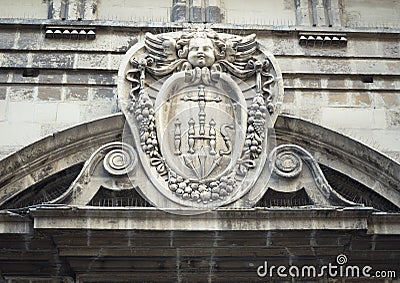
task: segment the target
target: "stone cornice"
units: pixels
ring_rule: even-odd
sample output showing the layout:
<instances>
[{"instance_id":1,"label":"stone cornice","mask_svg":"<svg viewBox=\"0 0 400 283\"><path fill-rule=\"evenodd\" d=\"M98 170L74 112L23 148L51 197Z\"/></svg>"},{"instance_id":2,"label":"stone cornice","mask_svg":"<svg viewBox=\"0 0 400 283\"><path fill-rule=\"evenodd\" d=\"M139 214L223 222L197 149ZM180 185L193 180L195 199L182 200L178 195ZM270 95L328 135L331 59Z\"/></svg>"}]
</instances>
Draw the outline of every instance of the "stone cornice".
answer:
<instances>
[{"instance_id":1,"label":"stone cornice","mask_svg":"<svg viewBox=\"0 0 400 283\"><path fill-rule=\"evenodd\" d=\"M74 20L31 19L0 19L0 24L4 27L8 26L13 27L18 26L18 27L51 26L57 26L96 27L110 29L108 28L137 29L139 31L146 30L150 30L154 28L168 30L177 29L177 30L197 25L192 23L172 22L159 22L137 21L100 20L84 20L80 21ZM369 35L373 34L381 36L390 35L394 35L398 36L400 33L400 27L394 27L321 27L289 25L271 25L239 24L209 23L205 26L218 30L234 30L268 33L308 32L317 33L347 33L357 35Z\"/></svg>"},{"instance_id":2,"label":"stone cornice","mask_svg":"<svg viewBox=\"0 0 400 283\"><path fill-rule=\"evenodd\" d=\"M131 229L168 231L172 230L183 231L250 231L255 230L259 231L282 230L367 230L369 234L399 234L399 226L400 214L377 213L371 208L348 208L326 207L315 208L305 207L294 209L281 208L269 209L260 208L244 209L230 209L222 208L200 214L190 216L186 215L169 213L155 208L101 208L74 206L41 206L27 209L29 217L3 211L0 215L0 233L30 233L32 224L34 229L68 229L123 230ZM174 211L182 214L183 210Z\"/></svg>"},{"instance_id":3,"label":"stone cornice","mask_svg":"<svg viewBox=\"0 0 400 283\"><path fill-rule=\"evenodd\" d=\"M32 232L33 230L33 224L32 220L28 217L17 214L9 211L3 210L1 211L0 212L0 234L28 234Z\"/></svg>"}]
</instances>

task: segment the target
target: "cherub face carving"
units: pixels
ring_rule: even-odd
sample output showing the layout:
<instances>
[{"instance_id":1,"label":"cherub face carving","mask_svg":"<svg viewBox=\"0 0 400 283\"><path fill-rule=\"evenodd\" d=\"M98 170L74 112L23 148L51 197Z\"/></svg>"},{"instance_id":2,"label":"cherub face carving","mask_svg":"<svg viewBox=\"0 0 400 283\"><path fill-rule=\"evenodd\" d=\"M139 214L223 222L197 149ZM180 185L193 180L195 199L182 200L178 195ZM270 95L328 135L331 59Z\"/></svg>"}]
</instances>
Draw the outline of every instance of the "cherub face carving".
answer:
<instances>
[{"instance_id":1,"label":"cherub face carving","mask_svg":"<svg viewBox=\"0 0 400 283\"><path fill-rule=\"evenodd\" d=\"M192 64L193 67L209 67L213 65L215 61L215 58L213 42L208 38L202 38L194 38L190 40L189 45L188 61Z\"/></svg>"}]
</instances>

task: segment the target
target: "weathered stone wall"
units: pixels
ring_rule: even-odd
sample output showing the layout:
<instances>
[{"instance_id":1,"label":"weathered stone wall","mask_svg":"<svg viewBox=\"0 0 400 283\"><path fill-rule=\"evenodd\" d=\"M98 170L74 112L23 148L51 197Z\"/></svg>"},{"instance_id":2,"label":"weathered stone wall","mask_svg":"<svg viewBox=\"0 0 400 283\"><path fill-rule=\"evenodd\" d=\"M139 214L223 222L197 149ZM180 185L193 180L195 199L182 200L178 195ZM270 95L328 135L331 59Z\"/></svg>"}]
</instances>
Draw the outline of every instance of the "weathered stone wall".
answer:
<instances>
[{"instance_id":1,"label":"weathered stone wall","mask_svg":"<svg viewBox=\"0 0 400 283\"><path fill-rule=\"evenodd\" d=\"M112 20L135 21L148 21L146 20L162 22L163 21L169 21L170 17L171 1L170 0L134 1L105 0L101 1L98 1L96 12L97 14L97 19L102 20Z\"/></svg>"},{"instance_id":2,"label":"weathered stone wall","mask_svg":"<svg viewBox=\"0 0 400 283\"><path fill-rule=\"evenodd\" d=\"M122 57L128 48L141 39L145 31L164 32L182 28L185 23L166 23L174 5L187 4L187 16L193 16L197 4L222 15L210 14L215 21L222 21L211 26L217 30L241 34L256 32L260 42L276 56L284 77L285 95L282 112L292 114L347 134L400 160L400 30L397 17L400 1L380 1L378 5L371 1L364 5L364 1L332 0L329 7L324 6L322 0L272 1L242 2L234 0L209 1L208 6L201 1L170 1L160 0L149 4L145 1L98 1L69 1L55 0L51 1L26 0L1 2L8 7L1 10L0 48L0 158L44 136L69 126L119 111L116 101L116 83L117 71ZM45 39L46 26L80 26L96 28L96 40ZM348 44L331 45L317 41L299 44L300 34L322 35L345 35ZM29 10L31 14L23 16L23 10L30 5L36 7ZM360 15L359 20L352 15Z\"/></svg>"},{"instance_id":3,"label":"weathered stone wall","mask_svg":"<svg viewBox=\"0 0 400 283\"><path fill-rule=\"evenodd\" d=\"M39 26L13 26L0 30L2 36L0 40L0 63L2 68L0 76L0 133L0 155L4 155L47 135L69 126L113 113L117 111L116 98L116 77L121 57L128 48L137 41L134 32L127 30L117 32L103 28L97 31L98 40L50 40L44 38L44 29Z\"/></svg>"},{"instance_id":4,"label":"weathered stone wall","mask_svg":"<svg viewBox=\"0 0 400 283\"><path fill-rule=\"evenodd\" d=\"M23 18L30 19L28 18L43 19L47 19L48 15L48 6L47 1L35 0L21 0L17 1L11 0L1 0L0 18Z\"/></svg>"},{"instance_id":5,"label":"weathered stone wall","mask_svg":"<svg viewBox=\"0 0 400 283\"><path fill-rule=\"evenodd\" d=\"M249 0L245 1L239 0L225 0L224 2L223 11L225 12L224 19L225 23L248 24L294 25L296 22L296 17L294 4L294 0L277 0L267 1Z\"/></svg>"},{"instance_id":6,"label":"weathered stone wall","mask_svg":"<svg viewBox=\"0 0 400 283\"><path fill-rule=\"evenodd\" d=\"M346 26L359 27L366 26L371 27L375 26L400 27L400 1L381 1L349 0L342 1L343 9L343 19Z\"/></svg>"},{"instance_id":7,"label":"weathered stone wall","mask_svg":"<svg viewBox=\"0 0 400 283\"><path fill-rule=\"evenodd\" d=\"M150 1L142 0L137 1L101 0L23 0L16 1L10 0L2 0L0 14L0 18L48 19L87 20L141 21L169 21L174 11L173 7L177 5L188 5L187 9L189 21L197 22L195 14L210 8L206 13L221 13L221 17L217 17L219 22L237 24L297 25L366 27L399 27L400 2L396 0L392 1L387 0L383 1L345 0L274 0L264 1L250 0L246 1L234 0L154 0ZM191 18L188 14L193 14Z\"/></svg>"},{"instance_id":8,"label":"weathered stone wall","mask_svg":"<svg viewBox=\"0 0 400 283\"><path fill-rule=\"evenodd\" d=\"M357 31L347 33L348 39L347 47L340 47L336 48L319 46L303 47L299 45L293 35L281 35L261 40L277 57L284 76L285 96L283 107L283 112L298 116L345 134L388 154L395 159L400 160L400 91L399 34L381 31L368 30L361 33Z\"/></svg>"}]
</instances>

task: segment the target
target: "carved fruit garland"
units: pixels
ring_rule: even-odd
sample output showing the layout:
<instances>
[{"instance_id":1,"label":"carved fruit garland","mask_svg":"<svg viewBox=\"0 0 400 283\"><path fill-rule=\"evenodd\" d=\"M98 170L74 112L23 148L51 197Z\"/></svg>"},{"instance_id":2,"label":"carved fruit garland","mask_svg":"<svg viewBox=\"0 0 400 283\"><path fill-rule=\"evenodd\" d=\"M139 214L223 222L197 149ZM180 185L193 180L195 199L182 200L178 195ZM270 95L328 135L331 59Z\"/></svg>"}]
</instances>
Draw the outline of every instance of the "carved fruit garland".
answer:
<instances>
[{"instance_id":1,"label":"carved fruit garland","mask_svg":"<svg viewBox=\"0 0 400 283\"><path fill-rule=\"evenodd\" d=\"M141 90L139 96L138 102L136 103L135 112L135 116L137 121L139 125L140 133L140 139L143 151L150 157L150 164L156 168L157 172L161 175L165 175L167 172L165 162L160 153L159 148L156 132L155 123L155 111L153 105L153 103L149 97L145 92Z\"/></svg>"}]
</instances>

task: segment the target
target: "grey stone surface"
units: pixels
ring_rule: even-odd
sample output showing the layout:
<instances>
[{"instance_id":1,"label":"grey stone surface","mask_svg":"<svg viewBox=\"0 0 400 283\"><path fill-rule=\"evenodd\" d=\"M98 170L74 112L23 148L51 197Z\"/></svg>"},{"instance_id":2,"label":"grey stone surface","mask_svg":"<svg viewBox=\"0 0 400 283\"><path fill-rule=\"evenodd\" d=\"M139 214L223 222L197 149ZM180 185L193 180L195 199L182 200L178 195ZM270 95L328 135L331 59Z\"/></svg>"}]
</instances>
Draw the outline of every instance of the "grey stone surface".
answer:
<instances>
[{"instance_id":1,"label":"grey stone surface","mask_svg":"<svg viewBox=\"0 0 400 283\"><path fill-rule=\"evenodd\" d=\"M44 52L46 53L37 54L33 54L32 56L32 60L31 67L35 68L58 69L72 69L74 65L74 54L59 53L51 52Z\"/></svg>"},{"instance_id":2,"label":"grey stone surface","mask_svg":"<svg viewBox=\"0 0 400 283\"><path fill-rule=\"evenodd\" d=\"M8 117L7 117L9 121L18 122L25 122L32 123L34 120L34 109L29 101L26 101L22 102L10 102L8 105Z\"/></svg>"},{"instance_id":3,"label":"grey stone surface","mask_svg":"<svg viewBox=\"0 0 400 283\"><path fill-rule=\"evenodd\" d=\"M64 102L58 104L57 113L57 122L67 124L75 124L79 122L80 120L81 107L81 103L70 103Z\"/></svg>"},{"instance_id":4,"label":"grey stone surface","mask_svg":"<svg viewBox=\"0 0 400 283\"><path fill-rule=\"evenodd\" d=\"M348 26L367 26L371 25L378 26L390 26L398 24L397 12L400 8L400 4L398 1L390 2L382 2L381 5L374 5L373 3L369 3L369 5L364 5L359 2L354 2L347 0L344 2L345 8L343 18L344 22L343 25ZM385 17L380 16L385 14Z\"/></svg>"},{"instance_id":5,"label":"grey stone surface","mask_svg":"<svg viewBox=\"0 0 400 283\"><path fill-rule=\"evenodd\" d=\"M86 87L70 87L65 90L65 96L66 100L71 101L85 101L89 99L88 93L89 89Z\"/></svg>"},{"instance_id":6,"label":"grey stone surface","mask_svg":"<svg viewBox=\"0 0 400 283\"><path fill-rule=\"evenodd\" d=\"M28 18L43 19L47 18L47 2L40 2L32 1L28 0L28 1L17 2L11 1L3 1L3 8L0 15L1 18L23 18L30 19Z\"/></svg>"},{"instance_id":7,"label":"grey stone surface","mask_svg":"<svg viewBox=\"0 0 400 283\"><path fill-rule=\"evenodd\" d=\"M189 22L197 23L201 23L204 22L204 17L203 8L200 6L194 6L194 5L189 8Z\"/></svg>"},{"instance_id":8,"label":"grey stone surface","mask_svg":"<svg viewBox=\"0 0 400 283\"><path fill-rule=\"evenodd\" d=\"M121 3L121 1L117 0L110 0L106 2L96 2L97 8L95 14L95 18L101 20L127 21L144 22L167 22L170 20L168 16L170 13L172 1L166 0L154 0L150 2L148 1L125 2Z\"/></svg>"},{"instance_id":9,"label":"grey stone surface","mask_svg":"<svg viewBox=\"0 0 400 283\"><path fill-rule=\"evenodd\" d=\"M58 103L50 102L45 102L41 103L37 103L31 106L34 110L34 121L41 124L48 123L52 123L56 122L58 109Z\"/></svg>"},{"instance_id":10,"label":"grey stone surface","mask_svg":"<svg viewBox=\"0 0 400 283\"><path fill-rule=\"evenodd\" d=\"M187 9L185 1L176 1L176 4L175 2L172 8L171 19L171 20L175 22L184 22L188 20L188 16Z\"/></svg>"},{"instance_id":11,"label":"grey stone surface","mask_svg":"<svg viewBox=\"0 0 400 283\"><path fill-rule=\"evenodd\" d=\"M219 7L215 6L209 6L205 8L205 18L206 22L213 23L217 23L221 22L222 18L221 11Z\"/></svg>"},{"instance_id":12,"label":"grey stone surface","mask_svg":"<svg viewBox=\"0 0 400 283\"><path fill-rule=\"evenodd\" d=\"M7 95L7 87L3 86L0 86L0 100L5 100Z\"/></svg>"},{"instance_id":13,"label":"grey stone surface","mask_svg":"<svg viewBox=\"0 0 400 283\"><path fill-rule=\"evenodd\" d=\"M14 150L22 148L24 145L29 144L37 140L41 137L40 128L40 124L33 123L33 111L29 110L28 109L28 113L25 115L12 122L8 122L4 121L0 122L0 128L1 132L6 134L2 135L0 139L0 146L3 147L3 146L8 147L12 144ZM14 107L13 112L8 114L13 116L10 117L18 117L22 114L20 112L14 113L19 110ZM26 110L28 107L21 106L21 110ZM26 116L30 113L32 116ZM18 131L14 130L18 128Z\"/></svg>"},{"instance_id":14,"label":"grey stone surface","mask_svg":"<svg viewBox=\"0 0 400 283\"><path fill-rule=\"evenodd\" d=\"M14 46L13 45L13 49L26 50L33 50L37 49L40 44L43 40L44 36L40 30L39 33L37 29L22 29L24 30L19 30L18 38L16 38L16 42Z\"/></svg>"},{"instance_id":15,"label":"grey stone surface","mask_svg":"<svg viewBox=\"0 0 400 283\"><path fill-rule=\"evenodd\" d=\"M105 54L92 54L88 53L90 54L79 54L77 57L76 68L83 69L109 69L109 55Z\"/></svg>"},{"instance_id":16,"label":"grey stone surface","mask_svg":"<svg viewBox=\"0 0 400 283\"><path fill-rule=\"evenodd\" d=\"M331 128L337 129L344 128L355 129L353 128L374 129L386 128L386 120L385 111L382 109L371 109L349 108L323 108L322 111L321 123Z\"/></svg>"},{"instance_id":17,"label":"grey stone surface","mask_svg":"<svg viewBox=\"0 0 400 283\"><path fill-rule=\"evenodd\" d=\"M0 38L0 43L1 49L11 49L14 45L14 43L16 39L16 31L11 29L12 30L8 29L9 30L3 30L1 40Z\"/></svg>"},{"instance_id":18,"label":"grey stone surface","mask_svg":"<svg viewBox=\"0 0 400 283\"><path fill-rule=\"evenodd\" d=\"M245 2L236 0L226 0L220 2L225 15L225 22L235 24L244 25L242 24L265 25L294 25L296 22L296 15L294 5L294 1L276 1L276 0L265 2L261 2L254 0L249 0ZM308 17L308 8L303 10L307 13L305 17Z\"/></svg>"},{"instance_id":19,"label":"grey stone surface","mask_svg":"<svg viewBox=\"0 0 400 283\"><path fill-rule=\"evenodd\" d=\"M107 99L111 100L115 98L116 96L116 89L114 88L107 88L101 87L103 88L93 88L92 91L93 95L93 99L103 99L107 100Z\"/></svg>"},{"instance_id":20,"label":"grey stone surface","mask_svg":"<svg viewBox=\"0 0 400 283\"><path fill-rule=\"evenodd\" d=\"M70 72L72 73L68 73L66 77L67 80L66 81L67 84L88 84L90 74L88 73L84 73Z\"/></svg>"},{"instance_id":21,"label":"grey stone surface","mask_svg":"<svg viewBox=\"0 0 400 283\"><path fill-rule=\"evenodd\" d=\"M0 100L0 121L2 122L6 120L7 114L7 110L8 102L4 100Z\"/></svg>"},{"instance_id":22,"label":"grey stone surface","mask_svg":"<svg viewBox=\"0 0 400 283\"><path fill-rule=\"evenodd\" d=\"M104 85L102 84L109 85L115 85L117 80L117 77L116 72L111 72L109 73L95 73L90 74L90 81L91 79L94 83Z\"/></svg>"},{"instance_id":23,"label":"grey stone surface","mask_svg":"<svg viewBox=\"0 0 400 283\"><path fill-rule=\"evenodd\" d=\"M10 98L10 100L15 101L21 101L21 103L22 103L33 100L35 95L35 87L31 85L30 84L27 88L21 85L16 85L18 86L10 86L8 89L8 94Z\"/></svg>"},{"instance_id":24,"label":"grey stone surface","mask_svg":"<svg viewBox=\"0 0 400 283\"><path fill-rule=\"evenodd\" d=\"M58 86L42 86L38 88L38 100L58 101L62 100L62 89Z\"/></svg>"},{"instance_id":25,"label":"grey stone surface","mask_svg":"<svg viewBox=\"0 0 400 283\"><path fill-rule=\"evenodd\" d=\"M39 79L39 83L46 84L61 84L63 80L63 70L49 71L40 70Z\"/></svg>"},{"instance_id":26,"label":"grey stone surface","mask_svg":"<svg viewBox=\"0 0 400 283\"><path fill-rule=\"evenodd\" d=\"M8 72L7 70L2 70L4 71L0 73L0 82L3 83L7 82L8 80L8 75L9 77Z\"/></svg>"},{"instance_id":27,"label":"grey stone surface","mask_svg":"<svg viewBox=\"0 0 400 283\"><path fill-rule=\"evenodd\" d=\"M24 68L29 65L28 64L28 54L24 53L12 53L0 52L0 62L1 66L11 68Z\"/></svg>"},{"instance_id":28,"label":"grey stone surface","mask_svg":"<svg viewBox=\"0 0 400 283\"><path fill-rule=\"evenodd\" d=\"M116 101L114 100L110 101L110 99L99 99L99 100L86 103L80 107L80 121L87 121L92 120L97 118L95 117L101 117L109 115L116 112Z\"/></svg>"},{"instance_id":29,"label":"grey stone surface","mask_svg":"<svg viewBox=\"0 0 400 283\"><path fill-rule=\"evenodd\" d=\"M11 82L15 83L24 84L37 84L39 81L39 77L40 71L31 69L23 69L25 70L20 70L12 72Z\"/></svg>"}]
</instances>

